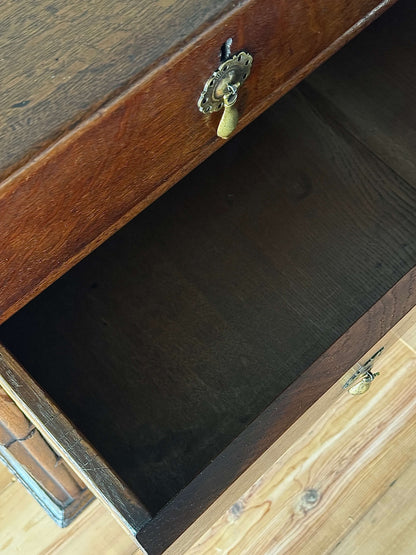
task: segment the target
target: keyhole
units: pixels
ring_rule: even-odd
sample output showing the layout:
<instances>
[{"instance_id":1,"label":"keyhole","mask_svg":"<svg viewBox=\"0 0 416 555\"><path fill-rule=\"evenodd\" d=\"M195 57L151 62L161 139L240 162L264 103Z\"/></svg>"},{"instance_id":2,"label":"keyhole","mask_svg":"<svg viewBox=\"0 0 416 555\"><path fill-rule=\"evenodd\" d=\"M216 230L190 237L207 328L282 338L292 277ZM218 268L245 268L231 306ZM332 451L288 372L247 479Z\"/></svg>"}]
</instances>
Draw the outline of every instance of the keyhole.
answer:
<instances>
[{"instance_id":1,"label":"keyhole","mask_svg":"<svg viewBox=\"0 0 416 555\"><path fill-rule=\"evenodd\" d=\"M231 52L232 38L228 38L221 47L220 52L220 59L222 63L231 57Z\"/></svg>"}]
</instances>

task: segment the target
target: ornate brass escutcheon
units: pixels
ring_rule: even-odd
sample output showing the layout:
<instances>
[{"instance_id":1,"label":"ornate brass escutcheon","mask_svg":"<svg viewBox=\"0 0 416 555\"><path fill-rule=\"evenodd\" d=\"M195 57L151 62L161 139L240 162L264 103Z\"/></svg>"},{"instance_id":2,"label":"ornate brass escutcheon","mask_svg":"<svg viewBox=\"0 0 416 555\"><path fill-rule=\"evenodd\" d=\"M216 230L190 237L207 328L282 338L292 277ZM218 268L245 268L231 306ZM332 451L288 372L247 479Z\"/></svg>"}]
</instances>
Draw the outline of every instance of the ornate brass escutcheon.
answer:
<instances>
[{"instance_id":1,"label":"ornate brass escutcheon","mask_svg":"<svg viewBox=\"0 0 416 555\"><path fill-rule=\"evenodd\" d=\"M370 387L371 383L379 373L372 373L371 371L367 371L359 381L350 387L349 393L353 395L359 395L365 393Z\"/></svg>"},{"instance_id":2,"label":"ornate brass escutcheon","mask_svg":"<svg viewBox=\"0 0 416 555\"><path fill-rule=\"evenodd\" d=\"M343 386L344 389L348 389L348 392L353 395L360 395L368 391L372 382L379 374L378 372L374 373L372 370L375 359L384 351L384 347L382 347L368 360L362 365L358 363L358 368Z\"/></svg>"},{"instance_id":3,"label":"ornate brass escutcheon","mask_svg":"<svg viewBox=\"0 0 416 555\"><path fill-rule=\"evenodd\" d=\"M251 55L243 51L236 54L223 62L207 81L198 101L198 106L200 111L205 114L215 112L224 109L217 131L217 135L224 139L228 138L237 126L238 120L238 112L235 106L239 88L249 75L251 70L253 59Z\"/></svg>"}]
</instances>

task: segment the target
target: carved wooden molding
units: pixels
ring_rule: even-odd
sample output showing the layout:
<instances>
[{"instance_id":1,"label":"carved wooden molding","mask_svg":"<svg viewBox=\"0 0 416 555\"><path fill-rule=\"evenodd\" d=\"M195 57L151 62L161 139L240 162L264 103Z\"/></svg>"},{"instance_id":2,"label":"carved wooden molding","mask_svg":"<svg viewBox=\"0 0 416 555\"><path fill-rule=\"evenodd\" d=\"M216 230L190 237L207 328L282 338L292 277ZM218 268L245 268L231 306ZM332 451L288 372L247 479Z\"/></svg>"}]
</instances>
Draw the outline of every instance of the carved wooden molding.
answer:
<instances>
[{"instance_id":1,"label":"carved wooden molding","mask_svg":"<svg viewBox=\"0 0 416 555\"><path fill-rule=\"evenodd\" d=\"M59 526L63 527L68 525L90 502L93 498L92 494L80 480L46 442L39 432L20 410L4 390L0 388L0 458L24 485Z\"/></svg>"}]
</instances>

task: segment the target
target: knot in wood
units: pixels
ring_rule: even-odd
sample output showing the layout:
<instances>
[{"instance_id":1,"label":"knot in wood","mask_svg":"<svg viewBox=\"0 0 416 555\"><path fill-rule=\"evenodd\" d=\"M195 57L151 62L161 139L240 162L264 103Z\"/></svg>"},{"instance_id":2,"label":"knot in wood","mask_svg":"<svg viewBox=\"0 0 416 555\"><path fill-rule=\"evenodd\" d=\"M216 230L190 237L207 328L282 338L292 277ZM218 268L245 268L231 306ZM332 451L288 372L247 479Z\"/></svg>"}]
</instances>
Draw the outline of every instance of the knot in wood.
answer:
<instances>
[{"instance_id":1,"label":"knot in wood","mask_svg":"<svg viewBox=\"0 0 416 555\"><path fill-rule=\"evenodd\" d=\"M229 520L232 521L238 520L240 516L244 509L244 504L242 501L238 501L230 508L229 515Z\"/></svg>"},{"instance_id":2,"label":"knot in wood","mask_svg":"<svg viewBox=\"0 0 416 555\"><path fill-rule=\"evenodd\" d=\"M302 495L298 507L298 511L305 514L317 505L320 499L320 494L318 490L314 489L307 489Z\"/></svg>"}]
</instances>

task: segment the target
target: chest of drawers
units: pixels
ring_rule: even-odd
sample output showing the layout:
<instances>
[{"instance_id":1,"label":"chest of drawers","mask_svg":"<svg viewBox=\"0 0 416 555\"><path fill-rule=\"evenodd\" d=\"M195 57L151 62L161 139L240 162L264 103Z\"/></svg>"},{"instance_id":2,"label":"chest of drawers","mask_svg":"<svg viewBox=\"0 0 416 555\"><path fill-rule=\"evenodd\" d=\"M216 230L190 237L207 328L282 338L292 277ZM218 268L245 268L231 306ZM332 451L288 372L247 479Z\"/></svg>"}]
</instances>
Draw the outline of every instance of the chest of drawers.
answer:
<instances>
[{"instance_id":1,"label":"chest of drawers","mask_svg":"<svg viewBox=\"0 0 416 555\"><path fill-rule=\"evenodd\" d=\"M204 532L241 493L232 484L278 439L415 304L415 146L412 105L415 79L403 77L414 52L412 4L403 1L329 62L49 288L0 327L1 351L0 363L2 386L93 492L102 499L149 553L161 552L182 535L181 550ZM4 320L221 145L214 132L219 118L199 114L195 102L208 75L215 69L222 44L231 36L236 50L245 49L254 55L253 70L239 97L242 128L389 4L370 2L293 3L280 2L273 8L250 2L223 11L162 64L157 64L135 83L22 169L11 173L2 190L4 253L1 260L4 283L0 298ZM387 49L384 37L396 34Z\"/></svg>"}]
</instances>

